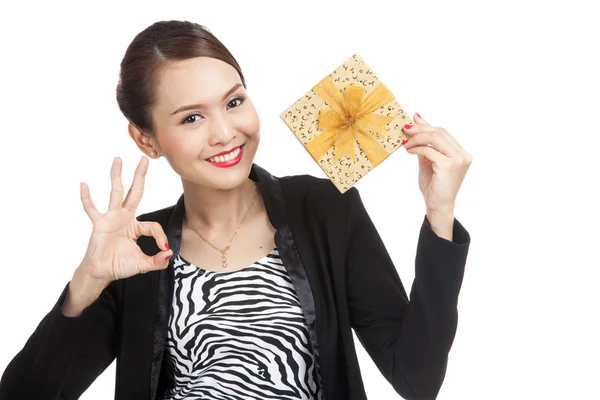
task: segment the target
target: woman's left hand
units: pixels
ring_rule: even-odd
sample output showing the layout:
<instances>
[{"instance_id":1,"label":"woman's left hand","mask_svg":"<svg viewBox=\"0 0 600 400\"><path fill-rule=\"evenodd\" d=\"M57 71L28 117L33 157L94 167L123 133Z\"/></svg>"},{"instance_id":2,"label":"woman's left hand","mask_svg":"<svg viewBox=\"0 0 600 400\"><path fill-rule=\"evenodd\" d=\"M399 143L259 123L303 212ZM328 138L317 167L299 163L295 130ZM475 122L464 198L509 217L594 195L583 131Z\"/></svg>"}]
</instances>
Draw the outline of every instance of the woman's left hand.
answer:
<instances>
[{"instance_id":1,"label":"woman's left hand","mask_svg":"<svg viewBox=\"0 0 600 400\"><path fill-rule=\"evenodd\" d=\"M404 131L410 138L402 143L408 153L418 155L419 167L419 186L425 200L427 215L454 217L454 207L457 194L472 160L471 154L466 151L449 132L443 128L430 125L415 112L414 120L415 124L405 126Z\"/></svg>"}]
</instances>

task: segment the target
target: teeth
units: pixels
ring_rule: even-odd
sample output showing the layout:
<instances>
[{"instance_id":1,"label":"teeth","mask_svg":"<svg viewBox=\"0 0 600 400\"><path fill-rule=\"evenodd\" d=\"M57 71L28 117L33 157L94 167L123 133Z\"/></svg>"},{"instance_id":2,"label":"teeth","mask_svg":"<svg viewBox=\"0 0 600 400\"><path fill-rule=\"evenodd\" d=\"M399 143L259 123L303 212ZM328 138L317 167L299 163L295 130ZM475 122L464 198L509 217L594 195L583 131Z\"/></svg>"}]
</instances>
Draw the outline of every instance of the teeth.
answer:
<instances>
[{"instance_id":1,"label":"teeth","mask_svg":"<svg viewBox=\"0 0 600 400\"><path fill-rule=\"evenodd\" d=\"M213 157L208 160L211 162L220 162L229 161L235 158L239 155L240 151L240 147L239 147L227 154L221 156Z\"/></svg>"}]
</instances>

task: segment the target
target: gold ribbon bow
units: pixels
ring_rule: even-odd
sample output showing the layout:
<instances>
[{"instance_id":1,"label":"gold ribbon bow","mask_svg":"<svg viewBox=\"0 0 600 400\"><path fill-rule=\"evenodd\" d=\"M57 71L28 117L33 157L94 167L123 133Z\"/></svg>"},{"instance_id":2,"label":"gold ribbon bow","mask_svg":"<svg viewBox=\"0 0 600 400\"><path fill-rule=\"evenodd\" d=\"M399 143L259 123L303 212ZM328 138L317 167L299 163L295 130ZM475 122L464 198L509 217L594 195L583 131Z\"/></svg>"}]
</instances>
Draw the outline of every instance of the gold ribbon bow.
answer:
<instances>
[{"instance_id":1,"label":"gold ribbon bow","mask_svg":"<svg viewBox=\"0 0 600 400\"><path fill-rule=\"evenodd\" d=\"M332 107L320 109L318 128L325 130L306 145L306 149L316 161L326 153L331 147L335 145L335 157L338 161L345 155L354 161L354 140L356 140L365 153L370 162L375 166L382 162L389 154L381 144L371 134L388 135L384 127L396 117L373 114L373 112L394 99L393 95L382 82L363 100L366 90L360 87L348 84L343 92L337 89L331 78L326 77L312 89Z\"/></svg>"}]
</instances>

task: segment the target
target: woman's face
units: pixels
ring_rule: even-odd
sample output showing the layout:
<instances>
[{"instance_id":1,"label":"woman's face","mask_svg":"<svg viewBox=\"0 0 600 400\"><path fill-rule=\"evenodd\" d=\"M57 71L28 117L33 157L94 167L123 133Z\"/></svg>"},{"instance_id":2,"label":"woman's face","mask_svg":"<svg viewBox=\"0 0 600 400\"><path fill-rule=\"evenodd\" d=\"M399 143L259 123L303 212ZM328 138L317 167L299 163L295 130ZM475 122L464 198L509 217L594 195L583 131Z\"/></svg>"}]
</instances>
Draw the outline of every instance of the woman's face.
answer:
<instances>
[{"instance_id":1,"label":"woman's face","mask_svg":"<svg viewBox=\"0 0 600 400\"><path fill-rule=\"evenodd\" d=\"M207 57L199 57L191 59L170 62L158 72L157 101L153 114L156 135L154 139L154 146L167 160L176 173L184 180L197 185L218 189L231 189L247 181L259 141L260 122L255 108L249 98L238 73L234 67L218 59Z\"/></svg>"}]
</instances>

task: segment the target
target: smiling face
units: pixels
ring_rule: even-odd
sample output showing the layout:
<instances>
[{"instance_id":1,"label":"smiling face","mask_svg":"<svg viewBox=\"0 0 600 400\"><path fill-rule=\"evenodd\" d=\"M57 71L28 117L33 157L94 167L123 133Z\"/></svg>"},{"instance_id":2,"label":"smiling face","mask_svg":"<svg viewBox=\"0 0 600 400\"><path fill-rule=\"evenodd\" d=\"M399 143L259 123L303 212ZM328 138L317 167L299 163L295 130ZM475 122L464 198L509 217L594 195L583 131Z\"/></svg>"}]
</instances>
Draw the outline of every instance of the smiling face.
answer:
<instances>
[{"instance_id":1,"label":"smiling face","mask_svg":"<svg viewBox=\"0 0 600 400\"><path fill-rule=\"evenodd\" d=\"M184 180L196 185L217 189L231 189L247 181L259 141L260 122L255 108L249 98L236 69L227 63L211 57L198 57L179 61L169 61L158 73L156 93L157 101L152 111L155 135L153 148L165 157L173 169Z\"/></svg>"}]
</instances>

